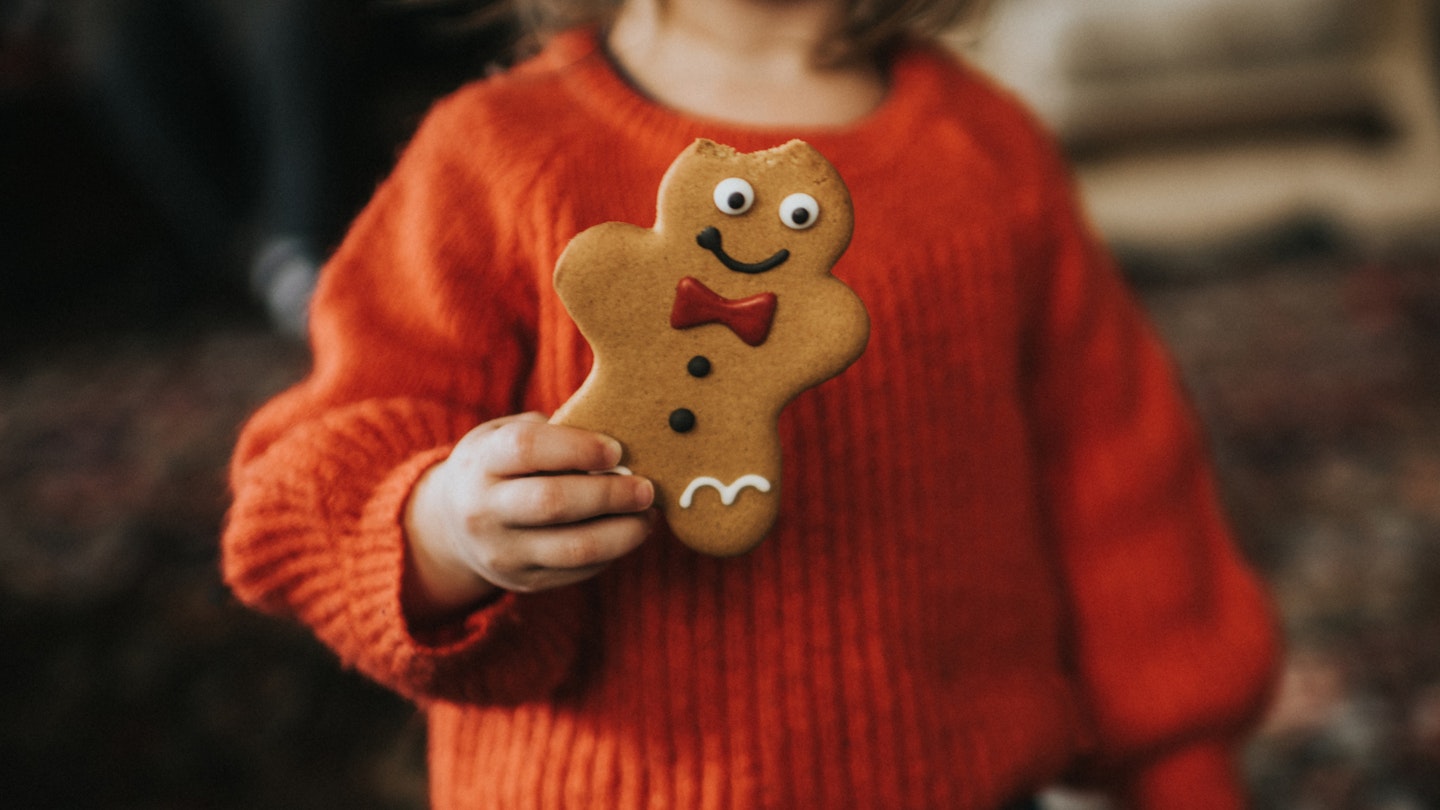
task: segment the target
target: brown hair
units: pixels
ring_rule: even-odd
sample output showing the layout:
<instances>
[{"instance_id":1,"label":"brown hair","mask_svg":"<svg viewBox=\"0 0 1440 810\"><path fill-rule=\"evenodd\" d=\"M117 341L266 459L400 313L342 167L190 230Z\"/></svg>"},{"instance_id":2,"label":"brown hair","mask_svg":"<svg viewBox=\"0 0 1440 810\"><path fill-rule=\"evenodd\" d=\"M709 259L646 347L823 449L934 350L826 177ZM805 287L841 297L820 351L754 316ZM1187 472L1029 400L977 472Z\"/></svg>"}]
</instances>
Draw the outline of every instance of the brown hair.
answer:
<instances>
[{"instance_id":1,"label":"brown hair","mask_svg":"<svg viewBox=\"0 0 1440 810\"><path fill-rule=\"evenodd\" d=\"M833 63L880 54L908 37L934 36L981 12L990 5L990 0L844 0L844 13L842 22L825 51L817 56L824 61ZM541 38L573 26L608 24L624 0L505 0L501 5L507 7L530 33Z\"/></svg>"}]
</instances>

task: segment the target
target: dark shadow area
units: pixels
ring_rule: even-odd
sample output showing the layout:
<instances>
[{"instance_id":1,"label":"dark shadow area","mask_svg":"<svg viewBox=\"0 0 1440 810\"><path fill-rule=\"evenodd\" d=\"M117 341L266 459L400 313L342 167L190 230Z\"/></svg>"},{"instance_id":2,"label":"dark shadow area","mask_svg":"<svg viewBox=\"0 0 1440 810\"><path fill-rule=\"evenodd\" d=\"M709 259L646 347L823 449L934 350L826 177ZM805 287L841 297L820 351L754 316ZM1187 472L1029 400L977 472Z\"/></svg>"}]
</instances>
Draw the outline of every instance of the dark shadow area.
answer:
<instances>
[{"instance_id":1,"label":"dark shadow area","mask_svg":"<svg viewBox=\"0 0 1440 810\"><path fill-rule=\"evenodd\" d=\"M249 272L274 222L300 223L321 260L363 204L430 103L503 57L514 35L508 28L469 26L476 3L332 3L324 12L334 25L297 42L332 54L324 84L298 82L283 92L325 93L291 102L329 105L327 130L270 143L235 65L220 64L235 45L192 40L181 18L141 20L129 54L100 54L92 13L114 24L127 8L150 15L175 4L67 0L0 4L0 210L0 605L0 747L6 807L400 808L425 806L424 731L411 706L342 667L303 628L240 608L220 581L216 542L228 497L223 475L240 423L259 404L303 375L310 361L302 343L277 330ZM265 191L264 172L311 162L326 166L298 185ZM119 64L137 58L156 74L120 87ZM176 116L174 121L116 119L148 109ZM154 31L174 33L176 42L148 41ZM250 14L248 3L233 3L228 13ZM98 60L112 76L92 73Z\"/></svg>"}]
</instances>

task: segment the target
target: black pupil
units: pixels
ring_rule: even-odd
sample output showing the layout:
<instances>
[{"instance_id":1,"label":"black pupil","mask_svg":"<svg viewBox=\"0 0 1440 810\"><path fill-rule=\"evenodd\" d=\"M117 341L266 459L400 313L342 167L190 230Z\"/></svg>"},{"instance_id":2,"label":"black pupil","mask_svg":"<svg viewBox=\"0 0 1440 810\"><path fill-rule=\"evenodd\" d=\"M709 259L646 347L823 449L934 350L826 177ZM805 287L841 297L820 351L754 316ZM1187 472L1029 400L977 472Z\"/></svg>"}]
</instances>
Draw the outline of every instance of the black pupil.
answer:
<instances>
[{"instance_id":1,"label":"black pupil","mask_svg":"<svg viewBox=\"0 0 1440 810\"><path fill-rule=\"evenodd\" d=\"M727 203L730 209L737 210L744 206L746 198L743 192L735 191L730 194L727 199Z\"/></svg>"},{"instance_id":2,"label":"black pupil","mask_svg":"<svg viewBox=\"0 0 1440 810\"><path fill-rule=\"evenodd\" d=\"M804 208L798 208L793 211L791 217L793 222L798 225L802 225L809 221L810 217L810 212Z\"/></svg>"}]
</instances>

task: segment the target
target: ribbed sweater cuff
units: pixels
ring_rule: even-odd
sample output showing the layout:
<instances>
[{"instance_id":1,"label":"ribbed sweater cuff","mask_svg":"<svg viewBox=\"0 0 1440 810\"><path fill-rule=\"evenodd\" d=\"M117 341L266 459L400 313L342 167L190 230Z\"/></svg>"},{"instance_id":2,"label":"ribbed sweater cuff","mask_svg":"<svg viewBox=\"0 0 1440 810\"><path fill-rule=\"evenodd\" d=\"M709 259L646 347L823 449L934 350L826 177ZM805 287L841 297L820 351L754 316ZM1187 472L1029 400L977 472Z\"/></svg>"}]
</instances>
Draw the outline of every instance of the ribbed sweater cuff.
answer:
<instances>
[{"instance_id":1,"label":"ribbed sweater cuff","mask_svg":"<svg viewBox=\"0 0 1440 810\"><path fill-rule=\"evenodd\" d=\"M1247 804L1233 752L1227 747L1217 742L1196 745L1176 751L1157 761L1150 763L1130 779L1123 789L1124 806L1130 810L1244 810Z\"/></svg>"},{"instance_id":2,"label":"ribbed sweater cuff","mask_svg":"<svg viewBox=\"0 0 1440 810\"><path fill-rule=\"evenodd\" d=\"M402 590L407 560L402 519L407 499L421 475L450 452L448 447L420 452L391 471L375 490L362 518L349 561L352 622L359 637L373 640L369 648L379 653L375 660L394 662L395 673L375 673L384 681L398 684L401 692L419 701L435 698L482 703L513 703L547 695L566 678L576 654L581 596L577 589L532 596L508 594L458 621L432 628L413 629L403 615Z\"/></svg>"},{"instance_id":3,"label":"ribbed sweater cuff","mask_svg":"<svg viewBox=\"0 0 1440 810\"><path fill-rule=\"evenodd\" d=\"M366 637L376 639L384 650L410 658L421 655L450 655L479 640L479 627L469 632L457 622L419 632L409 625L404 614L402 594L408 562L407 540L404 530L404 512L411 492L423 473L448 455L450 447L440 447L418 453L391 471L376 488L366 507L351 552L350 570L354 592L352 603L352 620Z\"/></svg>"}]
</instances>

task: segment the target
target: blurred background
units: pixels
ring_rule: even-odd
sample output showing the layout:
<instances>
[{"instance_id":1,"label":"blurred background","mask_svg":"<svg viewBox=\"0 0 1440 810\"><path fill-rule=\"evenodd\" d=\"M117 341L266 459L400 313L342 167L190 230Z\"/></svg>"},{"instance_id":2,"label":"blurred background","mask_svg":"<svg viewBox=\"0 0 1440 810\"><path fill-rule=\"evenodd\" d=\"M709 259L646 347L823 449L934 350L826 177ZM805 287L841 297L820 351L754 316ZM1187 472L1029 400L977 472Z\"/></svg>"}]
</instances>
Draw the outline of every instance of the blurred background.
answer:
<instances>
[{"instance_id":1,"label":"blurred background","mask_svg":"<svg viewBox=\"0 0 1440 810\"><path fill-rule=\"evenodd\" d=\"M423 728L407 705L338 666L304 631L239 609L218 580L215 540L226 504L224 466L244 415L306 371L302 307L315 272L434 97L503 63L514 28L477 22L474 0L0 0L0 791L7 807L423 807ZM1071 154L1092 215L1173 349L1212 438L1224 495L1245 552L1272 585L1289 642L1282 686L1245 759L1256 808L1440 809L1440 6L1433 0L1003 0L984 23L956 34L953 43L1031 103Z\"/></svg>"}]
</instances>

